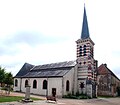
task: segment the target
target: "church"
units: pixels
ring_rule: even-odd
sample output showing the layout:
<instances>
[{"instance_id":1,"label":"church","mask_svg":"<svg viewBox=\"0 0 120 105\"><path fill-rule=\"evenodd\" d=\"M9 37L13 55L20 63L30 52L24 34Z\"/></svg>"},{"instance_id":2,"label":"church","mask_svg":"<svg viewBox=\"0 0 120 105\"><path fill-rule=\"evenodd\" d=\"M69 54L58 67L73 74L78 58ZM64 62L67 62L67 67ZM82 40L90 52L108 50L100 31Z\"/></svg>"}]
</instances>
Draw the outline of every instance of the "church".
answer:
<instances>
[{"instance_id":1,"label":"church","mask_svg":"<svg viewBox=\"0 0 120 105\"><path fill-rule=\"evenodd\" d=\"M84 5L83 21L81 34L81 38L76 41L76 60L72 61L67 61L54 63L48 64L38 65L34 65L26 63L23 66L14 78L14 91L25 92L26 90L26 86L29 85L30 87L30 93L35 94L47 96L52 96L53 92L57 97L61 97L68 94L75 94L77 93L82 94L86 94L92 98L92 97L96 97L97 93L96 84L96 76L97 64L97 60L94 59L94 43L90 37L88 24L86 10L85 6Z\"/></svg>"}]
</instances>

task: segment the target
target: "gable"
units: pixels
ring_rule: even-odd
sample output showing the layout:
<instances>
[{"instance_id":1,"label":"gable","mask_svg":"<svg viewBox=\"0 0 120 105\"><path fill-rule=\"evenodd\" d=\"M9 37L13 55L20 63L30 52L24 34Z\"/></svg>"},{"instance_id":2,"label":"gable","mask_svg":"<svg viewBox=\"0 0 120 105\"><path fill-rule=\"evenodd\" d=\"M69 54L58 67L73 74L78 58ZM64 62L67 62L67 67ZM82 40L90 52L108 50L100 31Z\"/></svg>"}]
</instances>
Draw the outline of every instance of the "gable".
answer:
<instances>
[{"instance_id":1,"label":"gable","mask_svg":"<svg viewBox=\"0 0 120 105\"><path fill-rule=\"evenodd\" d=\"M111 73L110 72L104 64L103 64L99 66L98 69L98 75L103 75Z\"/></svg>"},{"instance_id":2,"label":"gable","mask_svg":"<svg viewBox=\"0 0 120 105\"><path fill-rule=\"evenodd\" d=\"M16 75L15 77L21 77L27 74L30 70L31 69L35 66L28 63L25 63L20 70Z\"/></svg>"}]
</instances>

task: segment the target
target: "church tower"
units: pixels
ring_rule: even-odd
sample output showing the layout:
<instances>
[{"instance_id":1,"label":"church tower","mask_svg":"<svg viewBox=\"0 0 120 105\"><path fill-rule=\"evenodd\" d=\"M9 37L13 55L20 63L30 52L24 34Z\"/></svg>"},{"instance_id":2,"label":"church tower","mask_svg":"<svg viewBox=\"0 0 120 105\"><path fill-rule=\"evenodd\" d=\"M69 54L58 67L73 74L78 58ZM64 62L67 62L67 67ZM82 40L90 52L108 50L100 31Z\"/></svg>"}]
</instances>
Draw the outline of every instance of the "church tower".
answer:
<instances>
[{"instance_id":1,"label":"church tower","mask_svg":"<svg viewBox=\"0 0 120 105\"><path fill-rule=\"evenodd\" d=\"M97 93L93 90L96 90L95 82L96 80L96 73L95 73L97 66L97 62L94 58L94 45L95 45L93 41L92 41L90 37L88 23L87 18L85 5L84 7L83 22L82 26L81 37L81 38L76 41L77 45L77 61L76 59L77 65L77 90L79 93L83 93L89 95L91 97L93 97L92 93Z\"/></svg>"}]
</instances>

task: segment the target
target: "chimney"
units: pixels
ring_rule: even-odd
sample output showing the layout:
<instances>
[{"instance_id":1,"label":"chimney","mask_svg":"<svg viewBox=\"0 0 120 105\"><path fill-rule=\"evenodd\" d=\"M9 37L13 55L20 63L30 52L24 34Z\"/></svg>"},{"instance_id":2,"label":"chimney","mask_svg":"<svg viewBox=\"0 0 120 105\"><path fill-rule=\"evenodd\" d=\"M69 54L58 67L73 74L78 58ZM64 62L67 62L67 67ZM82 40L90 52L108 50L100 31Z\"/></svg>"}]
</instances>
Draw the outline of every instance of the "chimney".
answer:
<instances>
[{"instance_id":1,"label":"chimney","mask_svg":"<svg viewBox=\"0 0 120 105\"><path fill-rule=\"evenodd\" d=\"M107 66L106 62L104 65L107 67Z\"/></svg>"}]
</instances>

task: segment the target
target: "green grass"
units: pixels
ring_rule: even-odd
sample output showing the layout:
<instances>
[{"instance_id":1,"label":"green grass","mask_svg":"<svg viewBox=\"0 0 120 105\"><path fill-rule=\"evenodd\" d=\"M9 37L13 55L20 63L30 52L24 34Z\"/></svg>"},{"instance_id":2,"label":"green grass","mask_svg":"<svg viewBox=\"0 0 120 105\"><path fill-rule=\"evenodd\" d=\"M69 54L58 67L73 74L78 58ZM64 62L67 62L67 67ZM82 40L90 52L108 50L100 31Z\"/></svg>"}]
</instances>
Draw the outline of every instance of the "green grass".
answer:
<instances>
[{"instance_id":1,"label":"green grass","mask_svg":"<svg viewBox=\"0 0 120 105\"><path fill-rule=\"evenodd\" d=\"M0 96L0 103L3 102L9 102L22 100L24 97L16 96ZM32 100L41 100L39 98L35 98L31 97Z\"/></svg>"}]
</instances>

